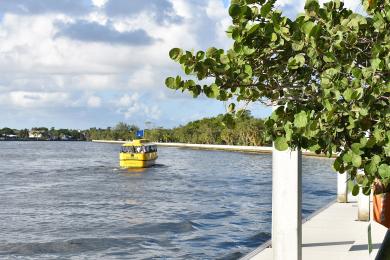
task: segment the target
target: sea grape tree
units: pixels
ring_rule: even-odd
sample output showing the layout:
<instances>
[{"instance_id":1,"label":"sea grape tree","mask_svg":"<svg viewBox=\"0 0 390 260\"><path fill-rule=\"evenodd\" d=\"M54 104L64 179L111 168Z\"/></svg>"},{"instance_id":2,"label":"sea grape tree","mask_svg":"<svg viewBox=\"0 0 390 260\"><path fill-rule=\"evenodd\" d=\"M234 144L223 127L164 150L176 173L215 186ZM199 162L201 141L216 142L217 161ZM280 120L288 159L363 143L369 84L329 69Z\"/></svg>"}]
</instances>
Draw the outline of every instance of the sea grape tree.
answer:
<instances>
[{"instance_id":1,"label":"sea grape tree","mask_svg":"<svg viewBox=\"0 0 390 260\"><path fill-rule=\"evenodd\" d=\"M258 101L279 106L266 121L266 131L278 150L285 150L290 147L306 149L331 156L336 154L334 169L341 173L348 172L353 180L359 170L364 170L364 176L358 179L359 184L363 186L366 194L370 192L371 185L377 178L386 186L390 184L390 0L363 0L362 5L367 13L361 14L345 8L342 1L334 0L321 5L315 0L308 0L305 5L304 12L292 20L275 8L275 0L232 0L229 11L233 23L226 32L233 40L233 46L228 51L211 47L205 51L187 51L177 48L172 49L169 54L174 61L180 63L186 75L184 79L179 76L166 78L166 86L173 89L191 92L195 98L203 92L207 97L223 101L234 101L228 108L233 115L236 111L234 102L241 101L254 102Z\"/></svg>"}]
</instances>

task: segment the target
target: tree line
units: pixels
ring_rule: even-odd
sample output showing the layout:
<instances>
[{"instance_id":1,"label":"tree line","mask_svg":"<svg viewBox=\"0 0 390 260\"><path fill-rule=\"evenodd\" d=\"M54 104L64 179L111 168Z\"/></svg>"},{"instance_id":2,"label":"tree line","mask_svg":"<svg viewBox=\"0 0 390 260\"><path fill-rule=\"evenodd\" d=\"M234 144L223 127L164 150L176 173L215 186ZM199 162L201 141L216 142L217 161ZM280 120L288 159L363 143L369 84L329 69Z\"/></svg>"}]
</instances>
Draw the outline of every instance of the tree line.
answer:
<instances>
[{"instance_id":1,"label":"tree line","mask_svg":"<svg viewBox=\"0 0 390 260\"><path fill-rule=\"evenodd\" d=\"M53 141L62 140L66 141L71 140L75 140L82 141L87 140L86 135L86 131L79 130L73 129L56 129L53 127L49 128L45 127L34 127L30 129L12 129L7 127L3 127L5 128L0 129L0 140L49 140Z\"/></svg>"},{"instance_id":2,"label":"tree line","mask_svg":"<svg viewBox=\"0 0 390 260\"><path fill-rule=\"evenodd\" d=\"M266 139L264 132L264 120L262 119L254 118L247 110L234 120L233 124L229 126L226 125L224 121L224 115L219 115L215 117L207 118L190 122L188 124L171 129L157 128L146 131L145 136L152 141L165 142L195 143L200 144L216 144L239 145L257 146L271 144Z\"/></svg>"},{"instance_id":3,"label":"tree line","mask_svg":"<svg viewBox=\"0 0 390 260\"><path fill-rule=\"evenodd\" d=\"M271 143L266 140L264 133L264 120L253 117L249 111L243 111L229 126L225 124L224 115L220 115L213 117L200 119L171 129L160 127L145 129L145 138L149 139L154 142L175 142L186 143L209 144L246 145L253 146L268 145ZM136 125L120 122L116 126L104 128L91 128L86 130L60 129L40 127L30 129L14 129L6 128L0 129L0 140L54 140L52 141L62 140L66 141L73 140L81 141L102 140L131 140L135 138L137 131L141 129Z\"/></svg>"}]
</instances>

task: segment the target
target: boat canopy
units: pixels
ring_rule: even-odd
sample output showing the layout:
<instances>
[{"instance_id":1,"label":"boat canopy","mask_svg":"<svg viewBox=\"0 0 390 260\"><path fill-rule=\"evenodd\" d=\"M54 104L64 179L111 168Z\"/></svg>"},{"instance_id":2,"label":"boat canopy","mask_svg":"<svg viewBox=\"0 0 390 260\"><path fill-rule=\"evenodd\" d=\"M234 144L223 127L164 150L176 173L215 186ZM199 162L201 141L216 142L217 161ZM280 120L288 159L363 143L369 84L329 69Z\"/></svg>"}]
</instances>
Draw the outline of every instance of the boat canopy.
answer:
<instances>
[{"instance_id":1,"label":"boat canopy","mask_svg":"<svg viewBox=\"0 0 390 260\"><path fill-rule=\"evenodd\" d=\"M124 153L144 153L157 152L157 145L153 143L149 142L149 140L145 139L137 139L130 142L122 145L121 152Z\"/></svg>"},{"instance_id":2,"label":"boat canopy","mask_svg":"<svg viewBox=\"0 0 390 260\"><path fill-rule=\"evenodd\" d=\"M132 141L124 144L121 146L150 146L155 145L155 144L151 142L147 139L136 139Z\"/></svg>"}]
</instances>

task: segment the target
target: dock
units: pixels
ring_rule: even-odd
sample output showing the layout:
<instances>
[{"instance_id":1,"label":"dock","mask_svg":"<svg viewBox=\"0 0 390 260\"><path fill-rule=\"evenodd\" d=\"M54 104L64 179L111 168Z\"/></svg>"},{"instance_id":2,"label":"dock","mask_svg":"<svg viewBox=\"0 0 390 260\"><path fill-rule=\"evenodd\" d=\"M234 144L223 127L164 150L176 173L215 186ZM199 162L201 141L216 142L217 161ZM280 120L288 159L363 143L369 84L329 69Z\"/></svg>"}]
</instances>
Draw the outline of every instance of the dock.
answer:
<instances>
[{"instance_id":1,"label":"dock","mask_svg":"<svg viewBox=\"0 0 390 260\"><path fill-rule=\"evenodd\" d=\"M357 202L352 200L352 202L346 203L340 203L334 202L314 216L306 221L302 226L302 259L305 260L361 260L374 259L382 242L387 230L385 227L371 220L371 229L373 250L370 256L368 249L368 226L370 222L362 221L357 221L358 211L358 207ZM240 260L273 260L273 255L271 241L259 247L245 256Z\"/></svg>"}]
</instances>

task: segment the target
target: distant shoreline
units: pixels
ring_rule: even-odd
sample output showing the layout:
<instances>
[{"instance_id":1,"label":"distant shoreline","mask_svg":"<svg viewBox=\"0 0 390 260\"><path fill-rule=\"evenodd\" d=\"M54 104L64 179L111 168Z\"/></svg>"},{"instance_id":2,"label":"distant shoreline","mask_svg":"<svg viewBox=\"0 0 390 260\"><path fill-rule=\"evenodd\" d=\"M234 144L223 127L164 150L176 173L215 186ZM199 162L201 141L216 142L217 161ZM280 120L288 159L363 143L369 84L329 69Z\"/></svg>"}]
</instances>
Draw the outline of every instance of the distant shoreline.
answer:
<instances>
[{"instance_id":1,"label":"distant shoreline","mask_svg":"<svg viewBox=\"0 0 390 260\"><path fill-rule=\"evenodd\" d=\"M38 141L51 142L91 142L87 140L55 140L37 139L0 139L0 142L4 141L11 142L27 142L31 141L34 142Z\"/></svg>"}]
</instances>

